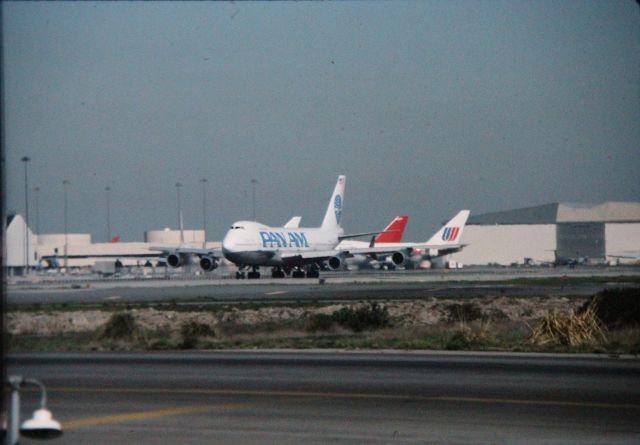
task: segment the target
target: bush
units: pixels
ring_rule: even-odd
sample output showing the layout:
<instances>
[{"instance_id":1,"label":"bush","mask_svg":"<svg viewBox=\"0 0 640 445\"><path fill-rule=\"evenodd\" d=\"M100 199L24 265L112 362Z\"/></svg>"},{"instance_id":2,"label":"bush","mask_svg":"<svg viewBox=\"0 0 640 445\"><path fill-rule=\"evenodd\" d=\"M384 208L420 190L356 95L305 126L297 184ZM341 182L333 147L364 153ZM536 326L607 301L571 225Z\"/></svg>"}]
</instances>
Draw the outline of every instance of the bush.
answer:
<instances>
[{"instance_id":1,"label":"bush","mask_svg":"<svg viewBox=\"0 0 640 445\"><path fill-rule=\"evenodd\" d=\"M609 329L618 329L640 325L640 288L631 288L629 289L610 289L602 291L594 296L580 308L579 313L583 313L587 311L589 307L593 307L596 317Z\"/></svg>"},{"instance_id":2,"label":"bush","mask_svg":"<svg viewBox=\"0 0 640 445\"><path fill-rule=\"evenodd\" d=\"M331 329L334 324L334 320L333 316L327 314L320 313L311 315L308 319L307 322L306 330L310 332L323 331L327 331Z\"/></svg>"},{"instance_id":3,"label":"bush","mask_svg":"<svg viewBox=\"0 0 640 445\"><path fill-rule=\"evenodd\" d=\"M528 339L529 343L537 346L560 345L573 347L587 345L600 345L607 342L606 333L606 328L604 328L595 313L592 306L580 314L567 313L551 311L534 327Z\"/></svg>"},{"instance_id":4,"label":"bush","mask_svg":"<svg viewBox=\"0 0 640 445\"><path fill-rule=\"evenodd\" d=\"M182 342L179 346L183 349L189 349L193 348L197 345L198 341L201 336L215 336L214 331L207 325L202 323L198 323L194 321L182 323L180 331L182 338Z\"/></svg>"},{"instance_id":5,"label":"bush","mask_svg":"<svg viewBox=\"0 0 640 445\"><path fill-rule=\"evenodd\" d=\"M452 304L445 307L448 312L448 322L468 322L482 319L483 317L482 309L476 304L472 303L466 303L462 304Z\"/></svg>"},{"instance_id":6,"label":"bush","mask_svg":"<svg viewBox=\"0 0 640 445\"><path fill-rule=\"evenodd\" d=\"M390 317L387 308L376 303L372 303L368 306L364 306L357 309L349 307L344 307L338 311L334 312L332 315L333 320L340 325L355 332L360 332L369 329L379 329L390 325Z\"/></svg>"},{"instance_id":7,"label":"bush","mask_svg":"<svg viewBox=\"0 0 640 445\"><path fill-rule=\"evenodd\" d=\"M130 312L119 312L112 315L105 325L100 335L100 339L123 340L134 340L139 336L140 332L133 316Z\"/></svg>"}]
</instances>

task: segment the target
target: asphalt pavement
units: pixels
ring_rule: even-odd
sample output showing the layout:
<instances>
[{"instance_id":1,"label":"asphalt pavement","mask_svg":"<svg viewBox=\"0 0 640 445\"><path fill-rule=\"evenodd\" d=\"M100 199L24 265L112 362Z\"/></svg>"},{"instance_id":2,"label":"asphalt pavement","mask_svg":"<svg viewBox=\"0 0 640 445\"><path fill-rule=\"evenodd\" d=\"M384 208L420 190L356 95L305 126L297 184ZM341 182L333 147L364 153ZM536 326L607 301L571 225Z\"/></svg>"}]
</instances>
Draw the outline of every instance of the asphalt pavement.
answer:
<instances>
[{"instance_id":1,"label":"asphalt pavement","mask_svg":"<svg viewBox=\"0 0 640 445\"><path fill-rule=\"evenodd\" d=\"M467 298L487 296L590 296L605 288L629 285L637 286L640 268L529 269L493 269L421 271L365 272L328 272L320 279L290 279L231 280L218 278L209 280L118 280L44 279L37 277L7 286L7 300L10 304L89 303L117 301L138 302L196 300L214 302L279 301L309 301L318 300L329 301L350 300L446 297ZM613 278L609 284L606 277Z\"/></svg>"},{"instance_id":2,"label":"asphalt pavement","mask_svg":"<svg viewBox=\"0 0 640 445\"><path fill-rule=\"evenodd\" d=\"M407 353L273 352L225 352L134 354L22 354L8 357L8 372L41 379L48 388L49 406L66 431L56 444L169 443L194 444L294 443L387 444L401 443L432 444L585 444L640 444L640 361L636 359L602 357L487 354ZM35 408L38 392L28 391L23 396L23 414Z\"/></svg>"}]
</instances>

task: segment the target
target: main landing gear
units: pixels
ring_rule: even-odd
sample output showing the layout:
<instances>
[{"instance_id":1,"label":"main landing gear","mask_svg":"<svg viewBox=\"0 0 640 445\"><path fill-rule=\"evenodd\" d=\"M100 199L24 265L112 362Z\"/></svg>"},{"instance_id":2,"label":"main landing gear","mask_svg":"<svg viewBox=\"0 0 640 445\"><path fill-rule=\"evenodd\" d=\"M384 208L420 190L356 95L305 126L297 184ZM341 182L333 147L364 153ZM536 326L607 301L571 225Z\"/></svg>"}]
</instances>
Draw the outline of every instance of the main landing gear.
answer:
<instances>
[{"instance_id":1,"label":"main landing gear","mask_svg":"<svg viewBox=\"0 0 640 445\"><path fill-rule=\"evenodd\" d=\"M319 278L319 267L315 264L310 264L304 269L300 267L297 267L293 270L292 275L293 278L307 278Z\"/></svg>"},{"instance_id":2,"label":"main landing gear","mask_svg":"<svg viewBox=\"0 0 640 445\"><path fill-rule=\"evenodd\" d=\"M292 270L288 267L273 267L271 271L271 278L283 278L287 275L291 274L292 278L319 278L320 267L316 264L312 264L304 267L300 266L296 267ZM252 266L250 271L246 272L246 276L244 270L245 266L241 266L235 274L235 279L245 279L245 277L249 279L259 279L261 275L258 266Z\"/></svg>"},{"instance_id":3,"label":"main landing gear","mask_svg":"<svg viewBox=\"0 0 640 445\"><path fill-rule=\"evenodd\" d=\"M247 272L246 274L246 278L251 279L258 279L260 278L260 274L259 269L257 266L252 266L252 270ZM244 265L243 267L242 265L236 273L235 276L236 279L245 279Z\"/></svg>"}]
</instances>

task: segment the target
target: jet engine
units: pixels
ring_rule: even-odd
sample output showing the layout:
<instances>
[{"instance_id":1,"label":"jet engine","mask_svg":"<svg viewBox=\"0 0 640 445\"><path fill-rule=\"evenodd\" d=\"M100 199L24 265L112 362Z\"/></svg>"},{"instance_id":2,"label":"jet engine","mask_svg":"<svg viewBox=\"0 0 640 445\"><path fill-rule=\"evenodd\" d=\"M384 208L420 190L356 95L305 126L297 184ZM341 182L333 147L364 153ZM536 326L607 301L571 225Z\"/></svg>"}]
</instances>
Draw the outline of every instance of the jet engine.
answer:
<instances>
[{"instance_id":1,"label":"jet engine","mask_svg":"<svg viewBox=\"0 0 640 445\"><path fill-rule=\"evenodd\" d=\"M341 268L343 263L343 259L339 256L335 256L328 259L328 263L329 267L333 270L337 270Z\"/></svg>"},{"instance_id":2,"label":"jet engine","mask_svg":"<svg viewBox=\"0 0 640 445\"><path fill-rule=\"evenodd\" d=\"M207 256L203 256L200 260L199 264L202 269L206 271L210 271L215 270L218 266L218 264L215 258Z\"/></svg>"},{"instance_id":3,"label":"jet engine","mask_svg":"<svg viewBox=\"0 0 640 445\"><path fill-rule=\"evenodd\" d=\"M166 260L168 265L174 268L177 268L182 266L184 262L183 258L180 254L174 253L172 253L167 256Z\"/></svg>"},{"instance_id":4,"label":"jet engine","mask_svg":"<svg viewBox=\"0 0 640 445\"><path fill-rule=\"evenodd\" d=\"M394 264L399 266L404 264L407 259L407 255L406 254L400 251L398 251L393 253L391 257L392 261Z\"/></svg>"}]
</instances>

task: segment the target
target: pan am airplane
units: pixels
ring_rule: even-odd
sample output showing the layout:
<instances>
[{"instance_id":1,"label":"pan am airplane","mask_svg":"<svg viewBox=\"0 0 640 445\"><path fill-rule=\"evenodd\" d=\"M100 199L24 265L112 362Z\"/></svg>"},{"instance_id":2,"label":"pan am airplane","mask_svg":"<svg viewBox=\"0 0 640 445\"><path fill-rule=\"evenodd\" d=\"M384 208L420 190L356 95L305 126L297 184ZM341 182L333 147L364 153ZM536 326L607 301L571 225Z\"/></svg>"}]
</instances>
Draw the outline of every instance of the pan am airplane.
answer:
<instances>
[{"instance_id":1,"label":"pan am airplane","mask_svg":"<svg viewBox=\"0 0 640 445\"><path fill-rule=\"evenodd\" d=\"M381 231L345 235L341 225L346 179L345 175L340 175L336 184L320 227L310 228L271 227L255 221L240 221L233 223L222 242L222 253L224 257L238 266L240 270L236 274L236 278L244 278L244 268L251 268L247 275L248 278L260 278L259 266L272 267L272 277L281 278L291 272L294 278L304 277L315 278L319 276L319 264L335 256L339 251L334 249L344 239L377 234Z\"/></svg>"}]
</instances>

